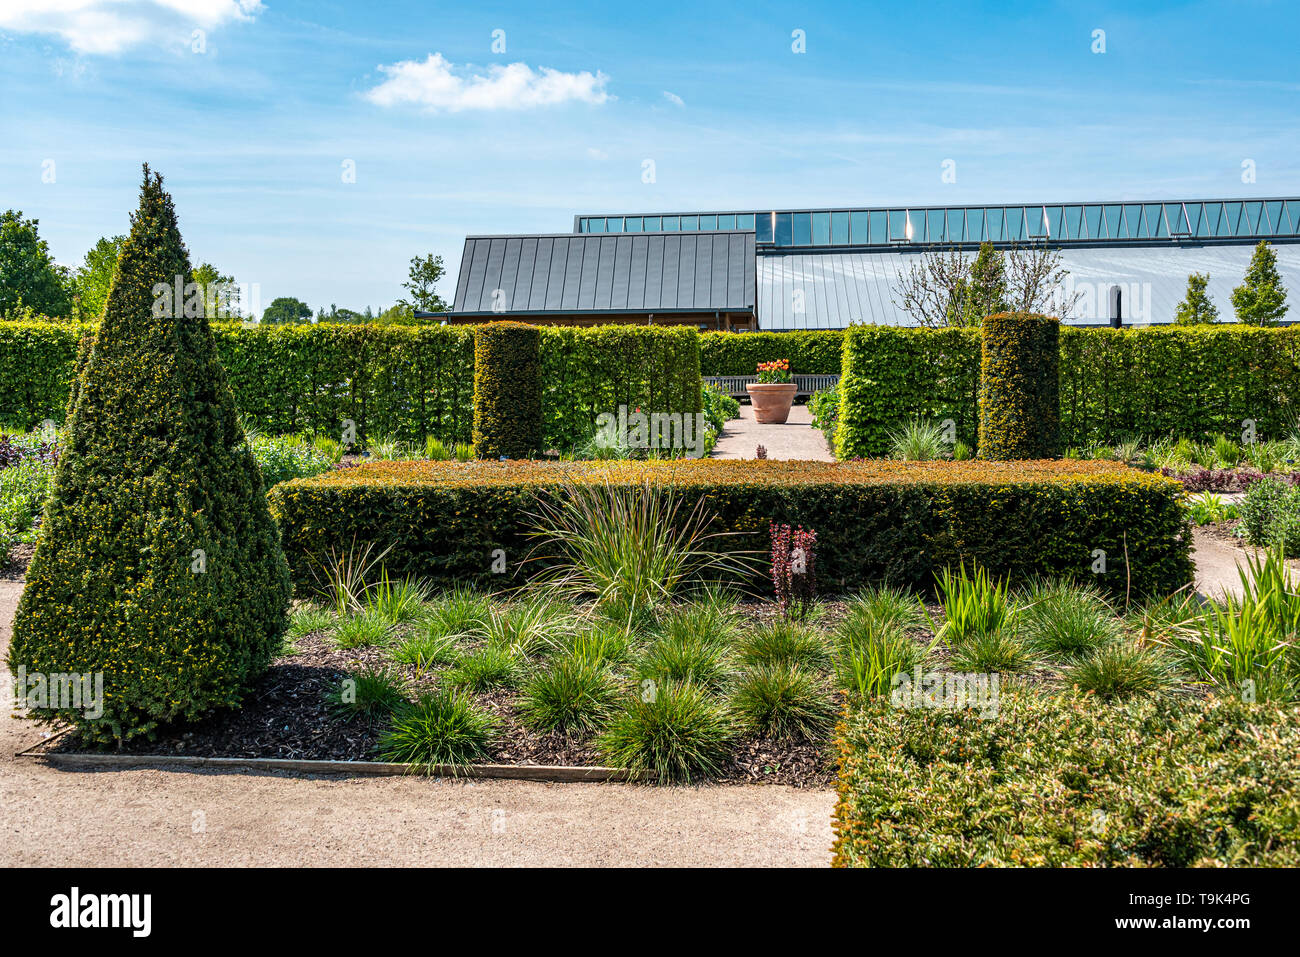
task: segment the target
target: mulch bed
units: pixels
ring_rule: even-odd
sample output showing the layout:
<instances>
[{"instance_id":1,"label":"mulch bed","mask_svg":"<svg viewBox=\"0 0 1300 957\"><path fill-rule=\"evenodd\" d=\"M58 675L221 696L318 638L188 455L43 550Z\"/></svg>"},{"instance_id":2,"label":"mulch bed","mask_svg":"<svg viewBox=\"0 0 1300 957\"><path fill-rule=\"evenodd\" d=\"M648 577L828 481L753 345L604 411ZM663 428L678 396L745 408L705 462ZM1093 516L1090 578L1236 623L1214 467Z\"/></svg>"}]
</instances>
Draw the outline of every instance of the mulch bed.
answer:
<instances>
[{"instance_id":1,"label":"mulch bed","mask_svg":"<svg viewBox=\"0 0 1300 957\"><path fill-rule=\"evenodd\" d=\"M18 543L11 547L7 557L0 559L0 580L11 581L23 580L35 549L33 544Z\"/></svg>"}]
</instances>

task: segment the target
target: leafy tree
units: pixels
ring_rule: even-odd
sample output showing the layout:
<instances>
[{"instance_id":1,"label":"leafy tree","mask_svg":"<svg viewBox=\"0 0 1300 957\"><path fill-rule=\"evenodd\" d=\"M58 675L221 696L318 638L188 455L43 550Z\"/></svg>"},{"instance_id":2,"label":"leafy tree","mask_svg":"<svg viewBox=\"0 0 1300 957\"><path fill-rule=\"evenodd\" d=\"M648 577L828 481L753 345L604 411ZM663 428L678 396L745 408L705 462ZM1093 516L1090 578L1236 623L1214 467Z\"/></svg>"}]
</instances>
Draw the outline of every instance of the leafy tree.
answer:
<instances>
[{"instance_id":1,"label":"leafy tree","mask_svg":"<svg viewBox=\"0 0 1300 957\"><path fill-rule=\"evenodd\" d=\"M1181 325L1196 325L1214 323L1218 318L1218 311L1207 291L1207 286L1210 276L1207 274L1193 273L1188 276L1187 290L1183 300L1176 309L1174 323Z\"/></svg>"},{"instance_id":2,"label":"leafy tree","mask_svg":"<svg viewBox=\"0 0 1300 957\"><path fill-rule=\"evenodd\" d=\"M92 320L98 320L102 316L122 245L126 239L125 235L103 237L85 254L82 265L75 270L74 279L81 315Z\"/></svg>"},{"instance_id":3,"label":"leafy tree","mask_svg":"<svg viewBox=\"0 0 1300 957\"><path fill-rule=\"evenodd\" d=\"M983 242L970 268L966 292L967 325L981 325L983 317L1004 312L1008 310L1006 267L1004 256L989 242Z\"/></svg>"},{"instance_id":4,"label":"leafy tree","mask_svg":"<svg viewBox=\"0 0 1300 957\"><path fill-rule=\"evenodd\" d=\"M1286 303L1287 294L1278 271L1275 253L1267 242L1261 241L1256 247L1242 284L1234 289L1231 300L1238 319L1241 323L1262 326L1274 325L1284 317L1289 308Z\"/></svg>"},{"instance_id":5,"label":"leafy tree","mask_svg":"<svg viewBox=\"0 0 1300 957\"><path fill-rule=\"evenodd\" d=\"M311 318L312 314L310 309L303 301L290 297L278 297L269 304L263 313L261 319L261 323L284 324L293 324L302 322Z\"/></svg>"},{"instance_id":6,"label":"leafy tree","mask_svg":"<svg viewBox=\"0 0 1300 957\"><path fill-rule=\"evenodd\" d=\"M434 286L445 274L443 258L429 254L423 257L416 256L410 260L409 279L403 286L410 292L410 300L399 300L399 304L411 306L414 310L429 312L441 312L446 310L446 304L434 290Z\"/></svg>"},{"instance_id":7,"label":"leafy tree","mask_svg":"<svg viewBox=\"0 0 1300 957\"><path fill-rule=\"evenodd\" d=\"M205 316L210 320L217 319L234 318L239 316L239 292L233 276L224 275L211 263L205 262L194 268L191 274L191 281L198 285L205 305Z\"/></svg>"},{"instance_id":8,"label":"leafy tree","mask_svg":"<svg viewBox=\"0 0 1300 957\"><path fill-rule=\"evenodd\" d=\"M157 310L154 289L191 275L189 256L178 229L171 197L146 165L141 193L93 346L81 350L64 446L14 626L8 662L14 673L102 675L101 716L51 698L32 711L46 721L68 720L89 743L121 743L167 722L196 719L215 708L237 705L251 680L269 664L286 629L290 582L276 527L269 514L261 474L238 421L237 410L205 315L187 315L182 302Z\"/></svg>"},{"instance_id":9,"label":"leafy tree","mask_svg":"<svg viewBox=\"0 0 1300 957\"><path fill-rule=\"evenodd\" d=\"M53 317L69 317L72 311L72 279L67 270L57 265L50 256L48 244L38 236L38 219L24 219L22 212L9 209L0 215L0 316L18 312L20 307L27 307L39 313Z\"/></svg>"}]
</instances>

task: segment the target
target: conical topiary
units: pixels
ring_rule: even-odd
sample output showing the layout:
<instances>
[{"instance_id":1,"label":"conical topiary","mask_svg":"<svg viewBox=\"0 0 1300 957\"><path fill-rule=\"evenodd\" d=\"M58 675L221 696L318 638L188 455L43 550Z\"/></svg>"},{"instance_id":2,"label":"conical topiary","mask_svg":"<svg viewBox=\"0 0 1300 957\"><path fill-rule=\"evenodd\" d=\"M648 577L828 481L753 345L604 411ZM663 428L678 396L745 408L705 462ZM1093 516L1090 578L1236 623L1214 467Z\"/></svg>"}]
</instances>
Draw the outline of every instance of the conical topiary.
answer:
<instances>
[{"instance_id":1,"label":"conical topiary","mask_svg":"<svg viewBox=\"0 0 1300 957\"><path fill-rule=\"evenodd\" d=\"M251 679L268 666L287 626L290 580L257 465L245 440L200 300L184 303L191 265L178 229L172 199L146 165L141 195L96 338L79 372L53 489L16 617L8 665L20 679L16 697L40 719L69 719L89 742L122 742L166 722L196 718L215 707L236 705ZM93 700L102 674L102 702Z\"/></svg>"}]
</instances>

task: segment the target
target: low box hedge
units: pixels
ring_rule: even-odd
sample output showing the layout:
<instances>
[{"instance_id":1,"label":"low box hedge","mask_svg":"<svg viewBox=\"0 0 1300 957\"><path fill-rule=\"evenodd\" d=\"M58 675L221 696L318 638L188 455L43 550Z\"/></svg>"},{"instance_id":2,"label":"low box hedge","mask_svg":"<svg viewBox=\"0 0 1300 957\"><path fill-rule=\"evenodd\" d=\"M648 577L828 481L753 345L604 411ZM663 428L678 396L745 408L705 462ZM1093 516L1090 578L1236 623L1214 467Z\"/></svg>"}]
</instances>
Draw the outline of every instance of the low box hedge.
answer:
<instances>
[{"instance_id":1,"label":"low box hedge","mask_svg":"<svg viewBox=\"0 0 1300 957\"><path fill-rule=\"evenodd\" d=\"M895 708L884 695L850 716L840 728L839 797L834 817L834 865L843 867L978 866L1300 866L1300 715L1291 710L1212 699L1149 699L1113 705L1075 694L1048 696L1002 688L995 717L982 717L975 709Z\"/></svg>"},{"instance_id":2,"label":"low box hedge","mask_svg":"<svg viewBox=\"0 0 1300 957\"><path fill-rule=\"evenodd\" d=\"M567 483L606 482L627 487L646 483L673 488L691 503L701 498L716 517L715 529L736 532L735 547L767 552L770 521L815 528L818 533L817 568L822 591L835 592L886 579L901 584L928 585L937 569L972 560L1000 574L1064 573L1084 576L1113 593L1166 593L1191 581L1190 534L1176 481L1109 462L1046 461L1005 463L880 461L835 463L743 460L676 460L633 462L378 462L276 486L270 495L297 583L311 584L312 570L355 542L390 549L386 562L391 571L437 581L477 579L489 584L492 550L504 548L511 574L518 575L529 548L525 518L542 489L559 490ZM1107 573L1090 575L1097 548L1107 552Z\"/></svg>"}]
</instances>

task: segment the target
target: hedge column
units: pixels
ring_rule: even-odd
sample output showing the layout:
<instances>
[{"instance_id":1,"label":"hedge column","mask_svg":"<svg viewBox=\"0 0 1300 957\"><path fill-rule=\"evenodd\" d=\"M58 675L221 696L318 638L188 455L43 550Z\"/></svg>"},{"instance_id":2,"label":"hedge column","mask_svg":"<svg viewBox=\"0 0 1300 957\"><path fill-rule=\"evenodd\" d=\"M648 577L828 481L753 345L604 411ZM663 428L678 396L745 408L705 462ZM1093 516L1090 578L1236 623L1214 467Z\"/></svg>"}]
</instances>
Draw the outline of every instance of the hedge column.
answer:
<instances>
[{"instance_id":1,"label":"hedge column","mask_svg":"<svg viewBox=\"0 0 1300 957\"><path fill-rule=\"evenodd\" d=\"M982 327L979 446L980 457L991 460L1044 459L1060 457L1059 362L1059 321L1045 316L1021 313L1000 313L985 318Z\"/></svg>"},{"instance_id":2,"label":"hedge column","mask_svg":"<svg viewBox=\"0 0 1300 957\"><path fill-rule=\"evenodd\" d=\"M478 327L475 332L475 359L473 436L476 457L483 458L527 459L541 451L543 442L542 392L541 384L540 330L536 327L516 322L493 322Z\"/></svg>"}]
</instances>

